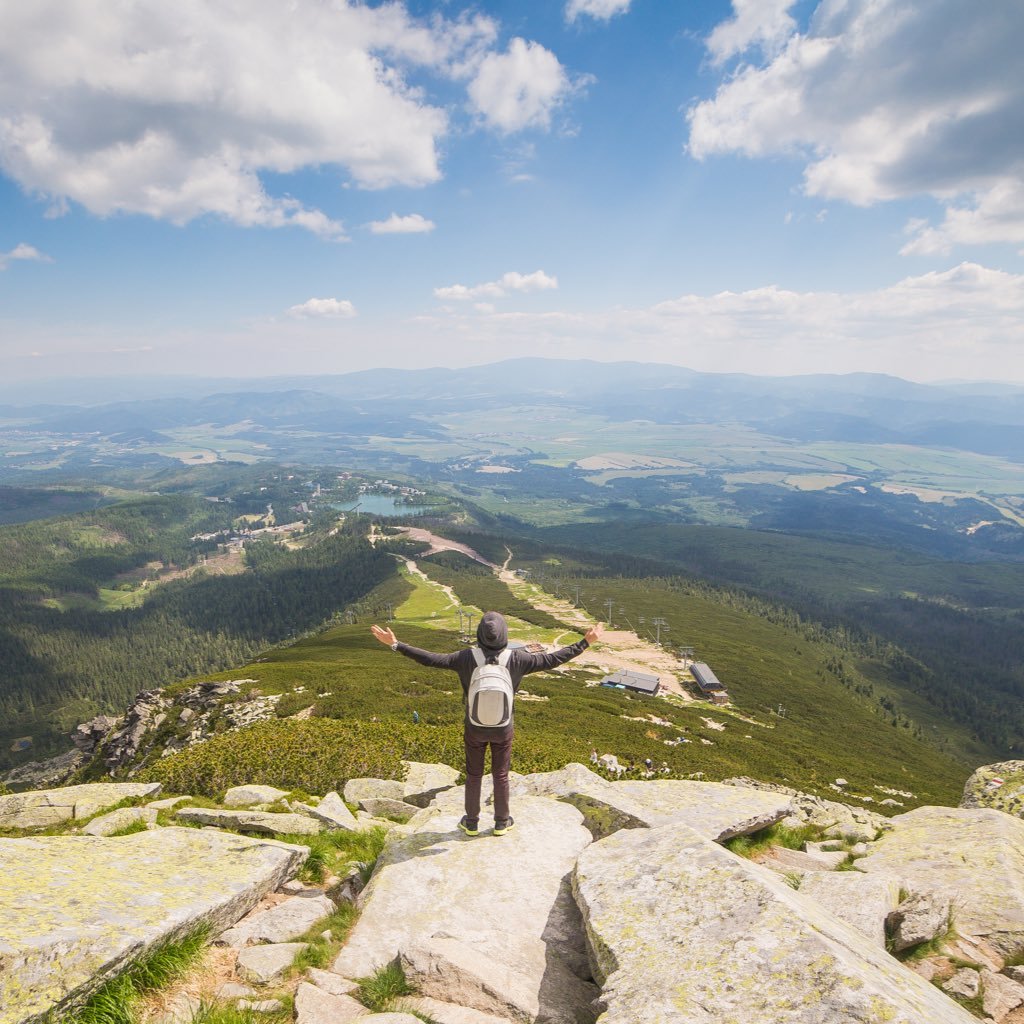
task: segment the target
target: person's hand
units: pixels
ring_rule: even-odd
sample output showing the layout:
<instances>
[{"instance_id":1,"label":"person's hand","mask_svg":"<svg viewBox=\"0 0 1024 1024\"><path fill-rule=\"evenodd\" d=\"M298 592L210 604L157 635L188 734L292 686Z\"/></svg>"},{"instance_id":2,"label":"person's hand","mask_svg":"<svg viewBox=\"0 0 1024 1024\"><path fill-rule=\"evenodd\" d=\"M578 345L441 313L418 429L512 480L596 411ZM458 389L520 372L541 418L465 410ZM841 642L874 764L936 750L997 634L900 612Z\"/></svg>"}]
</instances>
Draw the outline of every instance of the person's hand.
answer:
<instances>
[{"instance_id":1,"label":"person's hand","mask_svg":"<svg viewBox=\"0 0 1024 1024\"><path fill-rule=\"evenodd\" d=\"M377 625L372 625L371 630L374 637L381 643L389 647L397 642L397 638L391 628L382 628Z\"/></svg>"},{"instance_id":2,"label":"person's hand","mask_svg":"<svg viewBox=\"0 0 1024 1024\"><path fill-rule=\"evenodd\" d=\"M597 623L588 629L584 637L590 646L600 640L604 630L603 624Z\"/></svg>"}]
</instances>

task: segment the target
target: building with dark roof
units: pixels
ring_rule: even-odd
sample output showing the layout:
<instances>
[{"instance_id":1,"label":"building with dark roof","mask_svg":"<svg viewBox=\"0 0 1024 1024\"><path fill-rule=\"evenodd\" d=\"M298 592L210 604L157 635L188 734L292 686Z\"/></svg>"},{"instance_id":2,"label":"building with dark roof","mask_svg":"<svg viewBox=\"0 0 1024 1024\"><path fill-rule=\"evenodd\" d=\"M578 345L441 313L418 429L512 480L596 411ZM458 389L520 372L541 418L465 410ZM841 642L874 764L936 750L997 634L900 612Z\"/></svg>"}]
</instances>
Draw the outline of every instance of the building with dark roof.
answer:
<instances>
[{"instance_id":1,"label":"building with dark roof","mask_svg":"<svg viewBox=\"0 0 1024 1024\"><path fill-rule=\"evenodd\" d=\"M651 696L656 696L660 691L660 681L658 676L638 672L630 670L620 670L603 678L601 685L610 688L625 689Z\"/></svg>"},{"instance_id":2,"label":"building with dark roof","mask_svg":"<svg viewBox=\"0 0 1024 1024\"><path fill-rule=\"evenodd\" d=\"M700 662L694 662L690 667L690 671L701 693L713 702L719 704L729 703L729 696L724 686L706 663Z\"/></svg>"}]
</instances>

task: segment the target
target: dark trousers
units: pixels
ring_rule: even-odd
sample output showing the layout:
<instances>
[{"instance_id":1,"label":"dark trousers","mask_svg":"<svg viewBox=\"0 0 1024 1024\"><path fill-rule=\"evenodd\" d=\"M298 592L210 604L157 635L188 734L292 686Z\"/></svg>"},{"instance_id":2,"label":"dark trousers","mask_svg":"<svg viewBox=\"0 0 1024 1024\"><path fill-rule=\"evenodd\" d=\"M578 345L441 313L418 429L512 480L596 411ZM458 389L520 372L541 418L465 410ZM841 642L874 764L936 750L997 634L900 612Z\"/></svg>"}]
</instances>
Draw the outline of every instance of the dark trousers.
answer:
<instances>
[{"instance_id":1,"label":"dark trousers","mask_svg":"<svg viewBox=\"0 0 1024 1024\"><path fill-rule=\"evenodd\" d=\"M510 728L506 738L494 739L476 731L467 725L464 734L466 761L465 811L467 818L479 818L482 779L484 772L486 752L489 745L491 752L491 764L494 793L494 816L496 821L509 818L509 774L514 733Z\"/></svg>"}]
</instances>

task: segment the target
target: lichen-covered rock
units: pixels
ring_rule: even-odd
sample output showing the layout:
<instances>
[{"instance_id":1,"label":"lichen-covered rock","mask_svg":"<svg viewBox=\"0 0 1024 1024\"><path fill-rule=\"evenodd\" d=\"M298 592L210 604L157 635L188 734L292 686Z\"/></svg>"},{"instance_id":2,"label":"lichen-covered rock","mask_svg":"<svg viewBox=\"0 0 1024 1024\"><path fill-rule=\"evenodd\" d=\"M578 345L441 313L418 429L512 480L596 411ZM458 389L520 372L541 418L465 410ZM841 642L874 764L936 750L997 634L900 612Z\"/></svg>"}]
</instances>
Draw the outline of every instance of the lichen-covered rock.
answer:
<instances>
[{"instance_id":1,"label":"lichen-covered rock","mask_svg":"<svg viewBox=\"0 0 1024 1024\"><path fill-rule=\"evenodd\" d=\"M531 999L533 1018L576 1023L579 1012L597 993L584 979L589 971L580 919L567 882L577 855L591 841L578 810L559 801L523 796L516 803L516 829L505 836L468 839L456 829L460 811L436 811L406 834L392 838L380 858L372 879L360 899L362 913L332 969L347 977L364 977L394 960L399 952L444 936L452 937L490 961L504 966L522 981L517 999ZM451 973L409 978L424 994L443 1001ZM478 1008L490 1013L494 996L477 990Z\"/></svg>"},{"instance_id":2,"label":"lichen-covered rock","mask_svg":"<svg viewBox=\"0 0 1024 1024\"><path fill-rule=\"evenodd\" d=\"M295 997L296 1024L344 1024L369 1014L369 1010L350 995L337 994L324 990L309 982L300 982Z\"/></svg>"},{"instance_id":3,"label":"lichen-covered rock","mask_svg":"<svg viewBox=\"0 0 1024 1024\"><path fill-rule=\"evenodd\" d=\"M426 807L439 792L455 786L459 776L459 771L447 765L402 761L407 773L403 785L403 800L419 807Z\"/></svg>"},{"instance_id":4,"label":"lichen-covered rock","mask_svg":"<svg viewBox=\"0 0 1024 1024\"><path fill-rule=\"evenodd\" d=\"M354 778L347 781L343 790L344 799L348 804L358 805L365 799L380 798L403 801L405 789L404 782L371 778Z\"/></svg>"},{"instance_id":5,"label":"lichen-covered rock","mask_svg":"<svg viewBox=\"0 0 1024 1024\"><path fill-rule=\"evenodd\" d=\"M941 893L913 893L900 903L890 916L889 921L892 931L892 947L894 952L899 952L930 941L947 933L950 928L950 900Z\"/></svg>"},{"instance_id":6,"label":"lichen-covered rock","mask_svg":"<svg viewBox=\"0 0 1024 1024\"><path fill-rule=\"evenodd\" d=\"M736 1021L749 1024L968 1024L975 1018L869 941L769 871L738 857L682 825L654 829L622 831L582 851L574 875L574 892L584 915L596 975L603 981L601 1024L685 1024Z\"/></svg>"},{"instance_id":7,"label":"lichen-covered rock","mask_svg":"<svg viewBox=\"0 0 1024 1024\"><path fill-rule=\"evenodd\" d=\"M299 835L314 835L319 833L320 825L309 817L299 814L270 812L250 810L224 810L190 807L175 811L175 817L183 821L273 836L294 834Z\"/></svg>"},{"instance_id":8,"label":"lichen-covered rock","mask_svg":"<svg viewBox=\"0 0 1024 1024\"><path fill-rule=\"evenodd\" d=\"M922 807L890 819L894 828L875 844L871 854L857 861L859 870L880 871L896 877L912 892L935 893L952 902L955 928L960 934L985 938L994 948L1009 953L1024 947L1024 821L996 810Z\"/></svg>"},{"instance_id":9,"label":"lichen-covered rock","mask_svg":"<svg viewBox=\"0 0 1024 1024\"><path fill-rule=\"evenodd\" d=\"M288 792L266 785L244 785L227 789L223 802L226 807L245 807L257 804L272 804L286 797Z\"/></svg>"},{"instance_id":10,"label":"lichen-covered rock","mask_svg":"<svg viewBox=\"0 0 1024 1024\"><path fill-rule=\"evenodd\" d=\"M294 812L303 814L319 822L329 830L344 830L353 831L358 829L358 823L353 815L337 792L328 792L315 807L296 801L291 804Z\"/></svg>"},{"instance_id":11,"label":"lichen-covered rock","mask_svg":"<svg viewBox=\"0 0 1024 1024\"><path fill-rule=\"evenodd\" d=\"M240 977L259 985L268 985L278 980L292 964L298 954L308 948L308 943L299 942L259 945L247 947L240 950L237 959L237 970Z\"/></svg>"},{"instance_id":12,"label":"lichen-covered rock","mask_svg":"<svg viewBox=\"0 0 1024 1024\"><path fill-rule=\"evenodd\" d=\"M802 872L832 872L848 858L844 851L824 852L816 852L797 850L784 847L771 847L763 860L764 865L784 874L791 871Z\"/></svg>"},{"instance_id":13,"label":"lichen-covered rock","mask_svg":"<svg viewBox=\"0 0 1024 1024\"><path fill-rule=\"evenodd\" d=\"M378 798L364 798L358 803L363 811L377 818L389 818L404 822L408 821L417 811L416 807L403 801L376 797Z\"/></svg>"},{"instance_id":14,"label":"lichen-covered rock","mask_svg":"<svg viewBox=\"0 0 1024 1024\"><path fill-rule=\"evenodd\" d=\"M93 819L82 829L83 834L102 837L108 837L117 832L141 822L148 825L156 823L158 810L147 807L133 807L131 808L121 808Z\"/></svg>"},{"instance_id":15,"label":"lichen-covered rock","mask_svg":"<svg viewBox=\"0 0 1024 1024\"><path fill-rule=\"evenodd\" d=\"M804 877L799 888L801 895L814 899L832 914L860 932L881 948L886 947L886 922L889 915L898 906L899 886L895 879L879 874L870 875L855 871L837 872L811 872Z\"/></svg>"},{"instance_id":16,"label":"lichen-covered rock","mask_svg":"<svg viewBox=\"0 0 1024 1024\"><path fill-rule=\"evenodd\" d=\"M308 981L320 989L334 995L351 995L359 989L359 983L332 972L311 967L307 971Z\"/></svg>"},{"instance_id":17,"label":"lichen-covered rock","mask_svg":"<svg viewBox=\"0 0 1024 1024\"><path fill-rule=\"evenodd\" d=\"M982 993L982 1003L984 1012L999 1022L1024 1003L1024 986L1006 976L984 968L980 973Z\"/></svg>"},{"instance_id":18,"label":"lichen-covered rock","mask_svg":"<svg viewBox=\"0 0 1024 1024\"><path fill-rule=\"evenodd\" d=\"M973 999L980 993L981 979L978 971L968 968L962 968L941 985L942 989L951 995L967 999Z\"/></svg>"},{"instance_id":19,"label":"lichen-covered rock","mask_svg":"<svg viewBox=\"0 0 1024 1024\"><path fill-rule=\"evenodd\" d=\"M72 1006L154 944L205 923L218 930L232 924L298 870L308 853L305 848L195 829L170 828L113 839L65 836L0 840L0 1024L18 1024L57 1007Z\"/></svg>"},{"instance_id":20,"label":"lichen-covered rock","mask_svg":"<svg viewBox=\"0 0 1024 1024\"><path fill-rule=\"evenodd\" d=\"M403 1001L412 1010L416 1010L425 1017L439 1024L508 1024L508 1018L495 1016L473 1008L460 1006L426 997L411 997Z\"/></svg>"},{"instance_id":21,"label":"lichen-covered rock","mask_svg":"<svg viewBox=\"0 0 1024 1024\"><path fill-rule=\"evenodd\" d=\"M42 789L58 786L68 779L84 764L88 761L88 755L76 749L43 761L30 761L11 770L2 781L13 791L23 791L29 789Z\"/></svg>"},{"instance_id":22,"label":"lichen-covered rock","mask_svg":"<svg viewBox=\"0 0 1024 1024\"><path fill-rule=\"evenodd\" d=\"M1012 760L979 767L966 782L960 806L964 808L991 808L1024 818L1024 760Z\"/></svg>"},{"instance_id":23,"label":"lichen-covered rock","mask_svg":"<svg viewBox=\"0 0 1024 1024\"><path fill-rule=\"evenodd\" d=\"M270 908L251 914L221 934L218 939L219 944L240 948L248 945L260 943L284 943L299 938L320 920L334 912L336 906L328 897L320 895L312 897L296 896Z\"/></svg>"},{"instance_id":24,"label":"lichen-covered rock","mask_svg":"<svg viewBox=\"0 0 1024 1024\"><path fill-rule=\"evenodd\" d=\"M0 797L0 828L35 828L56 825L68 820L89 817L125 799L155 797L161 790L161 783L94 783L47 790L31 791Z\"/></svg>"}]
</instances>

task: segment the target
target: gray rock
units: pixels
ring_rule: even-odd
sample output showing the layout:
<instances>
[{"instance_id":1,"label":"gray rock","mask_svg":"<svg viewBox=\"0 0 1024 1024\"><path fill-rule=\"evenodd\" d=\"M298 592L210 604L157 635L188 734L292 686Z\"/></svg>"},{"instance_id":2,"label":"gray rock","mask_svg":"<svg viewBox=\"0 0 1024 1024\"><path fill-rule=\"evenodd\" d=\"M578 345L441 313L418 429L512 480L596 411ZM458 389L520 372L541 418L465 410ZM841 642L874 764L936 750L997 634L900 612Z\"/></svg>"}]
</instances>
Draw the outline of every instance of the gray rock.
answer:
<instances>
[{"instance_id":1,"label":"gray rock","mask_svg":"<svg viewBox=\"0 0 1024 1024\"><path fill-rule=\"evenodd\" d=\"M358 870L354 869L343 879L337 879L329 886L327 893L339 906L342 902L355 903L365 887L363 879Z\"/></svg>"},{"instance_id":2,"label":"gray rock","mask_svg":"<svg viewBox=\"0 0 1024 1024\"><path fill-rule=\"evenodd\" d=\"M403 800L405 789L404 783L392 780L385 780L369 778L355 778L348 780L343 789L344 801L350 804L359 805L363 799L379 798L395 800Z\"/></svg>"},{"instance_id":3,"label":"gray rock","mask_svg":"<svg viewBox=\"0 0 1024 1024\"><path fill-rule=\"evenodd\" d=\"M93 819L81 830L86 835L106 837L124 829L140 821L149 824L155 824L157 819L157 810L147 807L134 807L130 808L121 808Z\"/></svg>"},{"instance_id":4,"label":"gray rock","mask_svg":"<svg viewBox=\"0 0 1024 1024\"><path fill-rule=\"evenodd\" d=\"M237 962L237 971L240 977L257 984L264 985L273 983L292 965L297 955L308 947L308 943L284 943L278 944L250 946L239 950Z\"/></svg>"},{"instance_id":5,"label":"gray rock","mask_svg":"<svg viewBox=\"0 0 1024 1024\"><path fill-rule=\"evenodd\" d=\"M801 895L812 898L835 916L857 930L883 949L886 945L886 922L889 915L898 906L899 886L896 880L880 874L868 875L855 871L838 872L812 872L807 874L799 888Z\"/></svg>"},{"instance_id":6,"label":"gray rock","mask_svg":"<svg viewBox=\"0 0 1024 1024\"><path fill-rule=\"evenodd\" d=\"M1024 1002L1024 986L1002 974L999 974L984 968L980 973L982 989L982 1004L984 1012L999 1022Z\"/></svg>"},{"instance_id":7,"label":"gray rock","mask_svg":"<svg viewBox=\"0 0 1024 1024\"><path fill-rule=\"evenodd\" d=\"M1024 821L995 810L922 807L892 818L893 829L874 845L872 854L857 861L860 870L885 872L899 878L906 888L915 892L933 892L951 901L954 907L954 924L959 934L983 938L995 948L1009 954L1024 946Z\"/></svg>"},{"instance_id":8,"label":"gray rock","mask_svg":"<svg viewBox=\"0 0 1024 1024\"><path fill-rule=\"evenodd\" d=\"M114 839L66 836L0 840L0 1024L17 1024L55 1009L66 1011L78 1004L105 981L159 942L205 923L215 932L231 925L298 870L308 853L306 848L220 833L170 827Z\"/></svg>"},{"instance_id":9,"label":"gray rock","mask_svg":"<svg viewBox=\"0 0 1024 1024\"><path fill-rule=\"evenodd\" d=\"M259 1013L277 1013L283 1011L284 1005L280 1000L274 999L256 1000L244 999L240 999L237 1004L238 1009L247 1010Z\"/></svg>"},{"instance_id":10,"label":"gray rock","mask_svg":"<svg viewBox=\"0 0 1024 1024\"><path fill-rule=\"evenodd\" d=\"M430 954L438 952L431 940L456 938L459 944L523 982L516 990L521 1001L528 985L533 1017L576 1023L577 1010L592 1001L597 991L583 979L588 972L580 919L567 882L578 852L591 841L578 810L564 803L535 797L519 797L516 804L516 829L503 837L482 836L469 841L457 831L458 812L436 812L408 834L396 836L383 851L371 881L361 897L362 913L333 967L336 972L349 977L364 977L394 960L398 954L425 946ZM457 950L449 945L441 951L450 959L416 960L438 964L441 973L409 977L424 995L490 1012L497 996L481 988L471 998L451 999L446 986L454 980L467 992L466 974L457 974Z\"/></svg>"},{"instance_id":11,"label":"gray rock","mask_svg":"<svg viewBox=\"0 0 1024 1024\"><path fill-rule=\"evenodd\" d=\"M1011 760L979 767L966 782L960 806L964 808L993 808L1018 817L1024 817L1024 760Z\"/></svg>"},{"instance_id":12,"label":"gray rock","mask_svg":"<svg viewBox=\"0 0 1024 1024\"><path fill-rule=\"evenodd\" d=\"M426 997L411 997L403 1001L412 1010L416 1010L438 1024L508 1024L508 1018L495 1016L469 1007L464 1007Z\"/></svg>"},{"instance_id":13,"label":"gray rock","mask_svg":"<svg viewBox=\"0 0 1024 1024\"><path fill-rule=\"evenodd\" d=\"M216 998L225 1000L233 998L248 998L257 995L256 990L250 986L237 983L238 982L224 982L216 991Z\"/></svg>"},{"instance_id":14,"label":"gray rock","mask_svg":"<svg viewBox=\"0 0 1024 1024\"><path fill-rule=\"evenodd\" d=\"M892 931L892 948L894 952L899 952L932 940L948 932L950 925L950 900L937 893L913 893L892 912L889 918L889 924Z\"/></svg>"},{"instance_id":15,"label":"gray rock","mask_svg":"<svg viewBox=\"0 0 1024 1024\"><path fill-rule=\"evenodd\" d=\"M313 898L296 896L268 909L253 913L220 935L217 940L218 944L240 948L249 945L260 943L286 943L301 936L320 920L334 912L335 904L325 896L321 895Z\"/></svg>"},{"instance_id":16,"label":"gray rock","mask_svg":"<svg viewBox=\"0 0 1024 1024\"><path fill-rule=\"evenodd\" d=\"M406 769L406 777L404 781L402 799L418 807L427 807L437 794L455 786L460 775L459 771L447 765L439 764L428 764L404 761L403 764Z\"/></svg>"},{"instance_id":17,"label":"gray rock","mask_svg":"<svg viewBox=\"0 0 1024 1024\"><path fill-rule=\"evenodd\" d=\"M296 1024L342 1024L370 1014L366 1007L348 995L336 995L323 990L308 982L300 982L295 995Z\"/></svg>"},{"instance_id":18,"label":"gray rock","mask_svg":"<svg viewBox=\"0 0 1024 1024\"><path fill-rule=\"evenodd\" d=\"M307 896L311 897L323 895L323 889L294 879L286 882L282 885L279 891L286 894L294 896Z\"/></svg>"},{"instance_id":19,"label":"gray rock","mask_svg":"<svg viewBox=\"0 0 1024 1024\"><path fill-rule=\"evenodd\" d=\"M145 744L147 733L151 733L158 717L165 713L170 703L159 688L140 692L129 706L122 722L104 739L103 762L111 773L134 762Z\"/></svg>"},{"instance_id":20,"label":"gray rock","mask_svg":"<svg viewBox=\"0 0 1024 1024\"><path fill-rule=\"evenodd\" d=\"M245 785L228 789L223 800L224 805L228 807L245 807L256 804L272 804L288 796L286 792L271 786L259 785Z\"/></svg>"},{"instance_id":21,"label":"gray rock","mask_svg":"<svg viewBox=\"0 0 1024 1024\"><path fill-rule=\"evenodd\" d=\"M780 873L799 872L833 872L838 865L847 859L846 853L823 853L815 854L783 847L772 847L762 862L767 867Z\"/></svg>"},{"instance_id":22,"label":"gray rock","mask_svg":"<svg viewBox=\"0 0 1024 1024\"><path fill-rule=\"evenodd\" d=\"M358 829L358 823L353 815L339 795L335 792L329 792L315 807L296 801L291 805L294 811L308 816L330 829L354 830Z\"/></svg>"},{"instance_id":23,"label":"gray rock","mask_svg":"<svg viewBox=\"0 0 1024 1024\"><path fill-rule=\"evenodd\" d=\"M307 972L307 976L311 984L324 991L334 995L350 995L359 989L358 983L335 973L311 967Z\"/></svg>"},{"instance_id":24,"label":"gray rock","mask_svg":"<svg viewBox=\"0 0 1024 1024\"><path fill-rule=\"evenodd\" d=\"M1020 965L1014 965L1016 966L1005 967L1002 973L1019 983L1024 984L1024 966Z\"/></svg>"},{"instance_id":25,"label":"gray rock","mask_svg":"<svg viewBox=\"0 0 1024 1024\"><path fill-rule=\"evenodd\" d=\"M88 755L78 750L74 750L43 761L30 761L11 770L3 779L4 783L13 791L50 788L60 785L68 779L89 760Z\"/></svg>"},{"instance_id":26,"label":"gray rock","mask_svg":"<svg viewBox=\"0 0 1024 1024\"><path fill-rule=\"evenodd\" d=\"M603 983L601 1024L740 1022L744 1024L923 1024L972 1024L975 1018L860 934L790 887L770 871L734 855L682 825L620 832L581 852L574 875L574 893L583 911L596 975Z\"/></svg>"},{"instance_id":27,"label":"gray rock","mask_svg":"<svg viewBox=\"0 0 1024 1024\"><path fill-rule=\"evenodd\" d=\"M388 1013L374 1014L367 1018L367 1024L422 1024L421 1019L412 1014L403 1012L386 1012Z\"/></svg>"},{"instance_id":28,"label":"gray rock","mask_svg":"<svg viewBox=\"0 0 1024 1024\"><path fill-rule=\"evenodd\" d=\"M183 821L273 836L294 834L299 835L310 835L319 834L320 826L310 818L299 814L243 810L222 810L202 808L185 808L175 812L175 817Z\"/></svg>"},{"instance_id":29,"label":"gray rock","mask_svg":"<svg viewBox=\"0 0 1024 1024\"><path fill-rule=\"evenodd\" d=\"M782 823L794 827L813 825L825 830L825 834L855 842L872 842L879 833L889 830L889 819L875 812L862 808L827 800L809 794L799 793L793 797L791 814Z\"/></svg>"},{"instance_id":30,"label":"gray rock","mask_svg":"<svg viewBox=\"0 0 1024 1024\"><path fill-rule=\"evenodd\" d=\"M169 797L158 800L148 802L145 806L149 808L153 808L157 810L171 810L180 803L193 799L187 795L179 796Z\"/></svg>"},{"instance_id":31,"label":"gray rock","mask_svg":"<svg viewBox=\"0 0 1024 1024\"><path fill-rule=\"evenodd\" d=\"M413 806L402 801L383 798L365 798L359 801L359 806L370 815L379 818L388 818L397 819L403 822L407 821L415 814L417 809Z\"/></svg>"},{"instance_id":32,"label":"gray rock","mask_svg":"<svg viewBox=\"0 0 1024 1024\"><path fill-rule=\"evenodd\" d=\"M964 968L959 970L949 979L941 985L942 989L951 995L969 999L975 998L980 992L981 981L979 972L972 969Z\"/></svg>"},{"instance_id":33,"label":"gray rock","mask_svg":"<svg viewBox=\"0 0 1024 1024\"><path fill-rule=\"evenodd\" d=\"M161 783L93 783L49 790L31 791L0 797L0 828L32 828L53 826L69 820L89 817L127 798L142 798L159 795Z\"/></svg>"},{"instance_id":34,"label":"gray rock","mask_svg":"<svg viewBox=\"0 0 1024 1024\"><path fill-rule=\"evenodd\" d=\"M119 723L120 719L105 715L99 715L86 722L78 725L71 734L72 741L77 749L84 754L89 755L93 754L98 744L103 741Z\"/></svg>"},{"instance_id":35,"label":"gray rock","mask_svg":"<svg viewBox=\"0 0 1024 1024\"><path fill-rule=\"evenodd\" d=\"M183 991L177 995L165 1006L163 1010L155 1019L155 1024L191 1024L195 1015L202 1008L202 1002L200 998Z\"/></svg>"}]
</instances>

